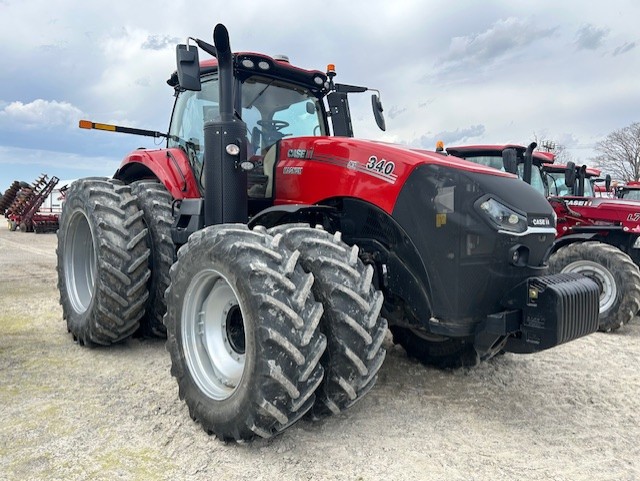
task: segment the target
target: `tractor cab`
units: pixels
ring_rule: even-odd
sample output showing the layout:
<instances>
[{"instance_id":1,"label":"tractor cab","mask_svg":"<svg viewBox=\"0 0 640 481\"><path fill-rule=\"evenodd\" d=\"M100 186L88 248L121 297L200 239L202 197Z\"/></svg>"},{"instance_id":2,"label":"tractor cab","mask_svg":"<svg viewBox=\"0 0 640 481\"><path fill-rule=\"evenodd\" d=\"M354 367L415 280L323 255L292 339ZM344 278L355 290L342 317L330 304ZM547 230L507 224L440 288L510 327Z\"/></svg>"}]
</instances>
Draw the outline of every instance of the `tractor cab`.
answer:
<instances>
[{"instance_id":1,"label":"tractor cab","mask_svg":"<svg viewBox=\"0 0 640 481\"><path fill-rule=\"evenodd\" d=\"M304 69L291 65L287 56L270 56L247 52L231 54L227 58L212 46L198 39L198 47L216 57L199 63L197 48L182 44L177 48L178 68L166 83L175 88L176 99L167 140L167 147L179 149L186 153L200 191L204 193L207 182L206 165L219 165L211 168L210 180L220 179L220 169L229 171L229 164L246 176L246 182L236 173L227 175L236 179L234 189L239 190L246 185L246 197L234 195L237 212L230 217L237 221L244 221L274 204L275 165L280 159L281 140L326 137L331 135L341 137L354 137L347 94L369 91L368 87L363 87L334 83L335 66L330 64L325 72ZM231 162L206 162L205 157L205 133L209 124L214 130L221 127L216 122L229 122L235 133L225 140L233 144L232 151L226 150L222 156L215 154L210 157L221 159L226 155ZM372 104L375 120L381 130L386 130L378 91L374 90ZM287 158L306 159L312 151L284 146ZM189 215L193 210L187 200L185 212ZM224 187L221 183L215 190L223 196ZM241 204L246 204L246 215L242 213ZM292 175L299 173L299 169L287 172Z\"/></svg>"},{"instance_id":2,"label":"tractor cab","mask_svg":"<svg viewBox=\"0 0 640 481\"><path fill-rule=\"evenodd\" d=\"M543 195L548 196L549 192L542 168L542 166L554 163L555 156L551 153L535 151L536 143L526 147L509 143L508 145L479 145L447 147L446 151L449 155L457 157L476 163L515 174L528 183Z\"/></svg>"},{"instance_id":3,"label":"tractor cab","mask_svg":"<svg viewBox=\"0 0 640 481\"><path fill-rule=\"evenodd\" d=\"M602 178L600 170L583 165L579 167L570 161L567 165L557 164L553 165L549 164L543 167L550 196L565 197L565 196L586 197L602 197L596 193L601 192L600 185L604 183L604 192L610 189L611 180L609 176Z\"/></svg>"},{"instance_id":4,"label":"tractor cab","mask_svg":"<svg viewBox=\"0 0 640 481\"><path fill-rule=\"evenodd\" d=\"M640 201L640 182L635 181L631 181L622 186L618 186L615 190L615 196L622 199L634 201Z\"/></svg>"},{"instance_id":5,"label":"tractor cab","mask_svg":"<svg viewBox=\"0 0 640 481\"><path fill-rule=\"evenodd\" d=\"M275 158L268 153L276 142L286 137L315 136L328 136L329 127L322 99L327 93L327 75L319 71L306 71L293 67L284 56L272 58L255 54L241 53L236 55L234 65L236 72L234 90L240 94L234 96L233 113L246 124L245 134L240 145L246 150L247 163L242 166L249 175L249 198L270 197L273 180L269 173ZM220 115L218 61L213 59L200 63L201 82L199 90L186 90L179 84L177 75L172 76L167 82L175 88L176 98L170 125L167 148L178 148L186 152L200 188L204 191L204 137L203 124L217 120Z\"/></svg>"}]
</instances>

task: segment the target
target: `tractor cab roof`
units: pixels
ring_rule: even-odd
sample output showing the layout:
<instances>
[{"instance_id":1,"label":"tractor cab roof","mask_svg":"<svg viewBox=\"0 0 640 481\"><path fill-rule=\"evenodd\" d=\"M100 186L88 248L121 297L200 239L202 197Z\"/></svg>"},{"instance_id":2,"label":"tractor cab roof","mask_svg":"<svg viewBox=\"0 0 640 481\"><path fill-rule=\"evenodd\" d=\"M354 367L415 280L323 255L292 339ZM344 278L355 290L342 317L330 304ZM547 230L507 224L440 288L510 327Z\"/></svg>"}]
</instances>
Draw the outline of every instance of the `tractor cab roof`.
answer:
<instances>
[{"instance_id":1,"label":"tractor cab roof","mask_svg":"<svg viewBox=\"0 0 640 481\"><path fill-rule=\"evenodd\" d=\"M527 148L524 146L516 144L500 144L496 145L476 145L462 146L446 147L447 154L462 158L480 156L501 156L504 150L510 148L515 149L519 158L522 158ZM546 164L551 164L555 161L555 156L552 152L533 151L533 157L534 163L539 165Z\"/></svg>"},{"instance_id":2,"label":"tractor cab roof","mask_svg":"<svg viewBox=\"0 0 640 481\"><path fill-rule=\"evenodd\" d=\"M543 167L546 172L553 173L564 173L568 165L562 164L554 164L552 165L544 165ZM586 167L585 173L587 178L600 177L601 173L600 169L590 167Z\"/></svg>"},{"instance_id":3,"label":"tractor cab roof","mask_svg":"<svg viewBox=\"0 0 640 481\"><path fill-rule=\"evenodd\" d=\"M327 74L318 70L309 70L294 66L289 61L286 56L271 57L263 54L250 52L238 52L233 54L234 60L234 73L242 81L254 75L276 80L282 80L305 87L318 97L323 97L329 91L329 86ZM218 71L218 61L215 57L200 62L200 75L204 76ZM177 88L178 84L177 75L175 71L167 81L170 86Z\"/></svg>"},{"instance_id":4,"label":"tractor cab roof","mask_svg":"<svg viewBox=\"0 0 640 481\"><path fill-rule=\"evenodd\" d=\"M625 184L618 187L619 190L640 190L640 182L636 181L630 181Z\"/></svg>"}]
</instances>

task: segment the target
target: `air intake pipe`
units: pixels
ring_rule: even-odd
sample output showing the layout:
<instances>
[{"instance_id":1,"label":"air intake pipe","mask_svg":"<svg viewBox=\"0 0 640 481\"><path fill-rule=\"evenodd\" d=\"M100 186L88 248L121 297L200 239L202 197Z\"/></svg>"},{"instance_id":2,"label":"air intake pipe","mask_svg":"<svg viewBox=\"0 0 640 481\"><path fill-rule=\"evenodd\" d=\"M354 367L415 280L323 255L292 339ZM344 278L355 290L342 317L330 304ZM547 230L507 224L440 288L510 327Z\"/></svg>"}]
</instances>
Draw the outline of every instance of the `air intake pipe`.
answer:
<instances>
[{"instance_id":1,"label":"air intake pipe","mask_svg":"<svg viewBox=\"0 0 640 481\"><path fill-rule=\"evenodd\" d=\"M531 184L533 157L532 159L534 149L537 147L537 143L535 142L530 143L524 154L523 174L522 178L526 183Z\"/></svg>"}]
</instances>

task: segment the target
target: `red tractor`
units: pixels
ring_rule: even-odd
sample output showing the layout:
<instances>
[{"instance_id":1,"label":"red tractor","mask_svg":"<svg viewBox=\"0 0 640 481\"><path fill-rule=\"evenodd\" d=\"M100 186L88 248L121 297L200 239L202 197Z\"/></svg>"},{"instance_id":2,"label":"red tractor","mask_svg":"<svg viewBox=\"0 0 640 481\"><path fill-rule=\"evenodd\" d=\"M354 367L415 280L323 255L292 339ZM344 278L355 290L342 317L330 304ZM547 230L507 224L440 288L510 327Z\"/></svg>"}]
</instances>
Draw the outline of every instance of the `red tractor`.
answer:
<instances>
[{"instance_id":1,"label":"red tractor","mask_svg":"<svg viewBox=\"0 0 640 481\"><path fill-rule=\"evenodd\" d=\"M166 336L175 378L192 417L221 439L269 438L307 414L314 419L341 412L371 390L386 353L383 344L388 324L397 343L422 362L443 366L472 365L503 350L521 353L537 352L588 334L597 330L598 285L581 275L546 275L545 257L555 237L554 214L545 198L513 176L471 163L456 163L438 154L418 152L405 147L353 138L347 95L369 89L335 83L332 68L327 73L295 67L286 60L255 53L231 53L227 29L219 24L214 31L214 46L195 38L195 45L177 46L178 68L169 80L176 97L168 134L86 122L81 126L167 138L166 147L158 150L139 149L127 155L112 179L92 178L75 181L67 192L59 230L58 269L62 308L69 330L81 345L107 345L123 340L137 331ZM373 94L373 108L379 127L384 128L379 97ZM197 47L216 57L200 64Z\"/></svg>"},{"instance_id":2,"label":"red tractor","mask_svg":"<svg viewBox=\"0 0 640 481\"><path fill-rule=\"evenodd\" d=\"M640 272L637 266L640 262L640 203L595 196L595 187L604 182L604 192L610 191L611 178L601 179L599 170L583 166L577 167L571 162L568 166L555 164L553 153L535 151L535 143L526 148L518 145L490 145L451 147L446 149L449 154L486 165L516 173L540 192L546 195L557 217L557 238L552 248L549 263L551 272L582 273L594 279L600 287L600 314L599 329L606 332L616 329L633 319L640 308Z\"/></svg>"},{"instance_id":3,"label":"red tractor","mask_svg":"<svg viewBox=\"0 0 640 481\"><path fill-rule=\"evenodd\" d=\"M640 182L634 181L630 181L623 185L616 187L614 192L616 197L627 200L636 201L640 201Z\"/></svg>"}]
</instances>

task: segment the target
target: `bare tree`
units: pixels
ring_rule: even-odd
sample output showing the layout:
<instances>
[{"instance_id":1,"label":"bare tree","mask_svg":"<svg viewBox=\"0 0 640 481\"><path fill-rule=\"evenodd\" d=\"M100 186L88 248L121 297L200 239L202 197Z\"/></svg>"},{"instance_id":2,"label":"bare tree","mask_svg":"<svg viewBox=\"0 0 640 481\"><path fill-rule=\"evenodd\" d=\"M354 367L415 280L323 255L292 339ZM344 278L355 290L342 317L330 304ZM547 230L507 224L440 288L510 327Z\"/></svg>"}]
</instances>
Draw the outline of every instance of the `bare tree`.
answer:
<instances>
[{"instance_id":1,"label":"bare tree","mask_svg":"<svg viewBox=\"0 0 640 481\"><path fill-rule=\"evenodd\" d=\"M595 145L595 151L599 154L592 159L599 168L611 174L612 178L623 180L624 182L640 180L640 122L635 122L628 126L610 133L606 138Z\"/></svg>"}]
</instances>

